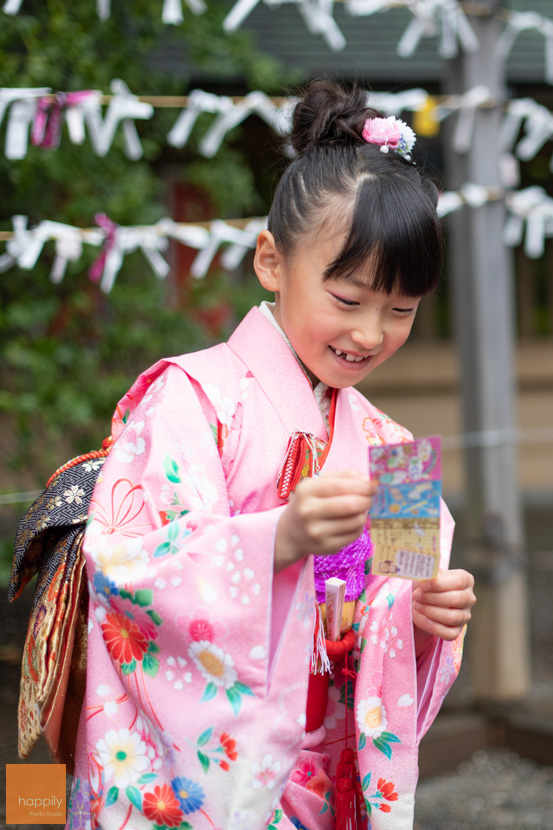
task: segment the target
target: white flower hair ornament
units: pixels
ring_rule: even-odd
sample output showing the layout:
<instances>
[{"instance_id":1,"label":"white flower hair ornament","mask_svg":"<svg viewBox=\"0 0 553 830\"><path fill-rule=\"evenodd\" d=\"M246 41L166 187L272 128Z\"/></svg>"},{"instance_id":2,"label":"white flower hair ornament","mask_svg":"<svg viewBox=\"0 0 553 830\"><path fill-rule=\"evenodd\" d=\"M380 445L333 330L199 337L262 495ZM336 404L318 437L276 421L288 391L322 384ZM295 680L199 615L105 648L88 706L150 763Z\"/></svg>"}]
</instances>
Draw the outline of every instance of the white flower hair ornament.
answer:
<instances>
[{"instance_id":1,"label":"white flower hair ornament","mask_svg":"<svg viewBox=\"0 0 553 830\"><path fill-rule=\"evenodd\" d=\"M412 163L411 152L416 141L416 134L405 122L392 115L387 117L377 117L369 118L365 121L362 133L362 137L366 142L379 146L381 152L386 153L391 149L408 161Z\"/></svg>"}]
</instances>

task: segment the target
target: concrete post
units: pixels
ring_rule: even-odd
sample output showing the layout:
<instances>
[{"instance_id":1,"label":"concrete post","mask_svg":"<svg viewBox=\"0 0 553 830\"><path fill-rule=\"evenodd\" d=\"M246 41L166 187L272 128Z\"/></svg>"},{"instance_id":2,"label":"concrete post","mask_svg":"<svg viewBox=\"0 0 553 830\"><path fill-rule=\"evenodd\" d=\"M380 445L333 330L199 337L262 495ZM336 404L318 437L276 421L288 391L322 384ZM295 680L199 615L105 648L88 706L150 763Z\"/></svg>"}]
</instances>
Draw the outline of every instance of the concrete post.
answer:
<instances>
[{"instance_id":1,"label":"concrete post","mask_svg":"<svg viewBox=\"0 0 553 830\"><path fill-rule=\"evenodd\" d=\"M484 702L509 702L526 696L530 680L526 584L521 503L517 473L517 446L515 439L514 293L512 252L502 242L505 206L498 200L478 208L466 207L448 218L448 245L452 278L454 315L461 368L464 431L467 435L465 510L466 514L465 565L476 574L478 601L471 626L472 679L478 698ZM476 111L473 139L468 153L453 152L450 134L445 143L447 184L449 190L468 182L491 187L499 186L499 130L502 112L501 107ZM499 102L506 98L504 68L496 56L496 43L502 24L492 15L469 18L481 45L475 54L464 53L443 65L445 92L458 94L484 83ZM491 13L500 4L486 2Z\"/></svg>"}]
</instances>

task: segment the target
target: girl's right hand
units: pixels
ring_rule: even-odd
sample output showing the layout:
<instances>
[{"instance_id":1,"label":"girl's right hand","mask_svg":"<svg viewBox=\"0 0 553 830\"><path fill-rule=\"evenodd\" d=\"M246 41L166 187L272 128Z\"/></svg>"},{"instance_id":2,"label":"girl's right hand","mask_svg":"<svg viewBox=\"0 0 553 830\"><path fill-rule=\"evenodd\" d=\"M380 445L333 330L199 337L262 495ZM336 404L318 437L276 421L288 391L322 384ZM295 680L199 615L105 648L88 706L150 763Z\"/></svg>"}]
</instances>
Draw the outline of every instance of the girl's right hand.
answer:
<instances>
[{"instance_id":1,"label":"girl's right hand","mask_svg":"<svg viewBox=\"0 0 553 830\"><path fill-rule=\"evenodd\" d=\"M360 536L363 531L373 498L377 491L377 484L356 470L348 470L338 473L331 473L312 478L304 478L297 486L277 525L275 541L275 572L279 572L307 555L329 555L337 552Z\"/></svg>"}]
</instances>

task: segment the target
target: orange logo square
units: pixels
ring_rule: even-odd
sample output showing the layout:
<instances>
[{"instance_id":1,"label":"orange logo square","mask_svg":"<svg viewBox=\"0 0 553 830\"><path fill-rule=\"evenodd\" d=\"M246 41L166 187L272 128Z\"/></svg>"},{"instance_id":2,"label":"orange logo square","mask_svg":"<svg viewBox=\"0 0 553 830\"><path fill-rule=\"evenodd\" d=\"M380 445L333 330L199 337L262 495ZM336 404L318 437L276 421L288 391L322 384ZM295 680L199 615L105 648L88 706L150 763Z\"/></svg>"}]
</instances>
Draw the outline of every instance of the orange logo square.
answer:
<instances>
[{"instance_id":1,"label":"orange logo square","mask_svg":"<svg viewBox=\"0 0 553 830\"><path fill-rule=\"evenodd\" d=\"M6 764L6 824L44 825L49 824L66 824L66 766L61 764Z\"/></svg>"}]
</instances>

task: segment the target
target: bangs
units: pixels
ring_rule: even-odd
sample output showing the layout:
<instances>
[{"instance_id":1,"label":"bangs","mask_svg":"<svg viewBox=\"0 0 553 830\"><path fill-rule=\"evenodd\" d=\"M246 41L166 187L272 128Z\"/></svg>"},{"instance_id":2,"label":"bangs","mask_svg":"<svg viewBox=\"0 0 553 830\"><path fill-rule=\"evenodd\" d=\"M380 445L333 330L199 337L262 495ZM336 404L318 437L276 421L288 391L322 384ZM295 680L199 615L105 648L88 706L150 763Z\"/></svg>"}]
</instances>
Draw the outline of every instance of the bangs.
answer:
<instances>
[{"instance_id":1,"label":"bangs","mask_svg":"<svg viewBox=\"0 0 553 830\"><path fill-rule=\"evenodd\" d=\"M390 294L396 289L408 296L421 296L435 291L441 275L443 255L443 238L441 226L436 211L437 195L432 184L428 192L423 191L406 176L375 176L371 174L364 176L358 190L348 235L339 254L324 272L322 280L360 278L371 267L370 288Z\"/></svg>"}]
</instances>

